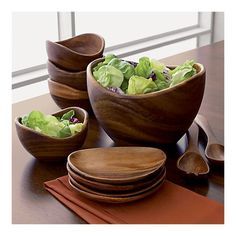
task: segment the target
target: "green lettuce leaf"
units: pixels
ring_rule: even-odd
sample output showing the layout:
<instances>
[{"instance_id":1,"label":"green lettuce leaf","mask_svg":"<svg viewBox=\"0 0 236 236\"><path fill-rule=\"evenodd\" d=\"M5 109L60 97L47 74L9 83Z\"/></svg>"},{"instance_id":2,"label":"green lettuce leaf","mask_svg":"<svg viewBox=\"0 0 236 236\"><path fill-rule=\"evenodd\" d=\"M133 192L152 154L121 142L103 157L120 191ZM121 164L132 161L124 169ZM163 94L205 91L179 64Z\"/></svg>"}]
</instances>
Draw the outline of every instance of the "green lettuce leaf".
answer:
<instances>
[{"instance_id":1,"label":"green lettuce leaf","mask_svg":"<svg viewBox=\"0 0 236 236\"><path fill-rule=\"evenodd\" d=\"M124 78L128 80L133 74L134 76L135 71L134 70L134 66L129 63L118 58L114 58L107 64L113 66L117 69L118 69L123 73L124 77Z\"/></svg>"},{"instance_id":2,"label":"green lettuce leaf","mask_svg":"<svg viewBox=\"0 0 236 236\"><path fill-rule=\"evenodd\" d=\"M166 67L165 64L162 63L154 59L150 59L150 63L151 67L153 70L154 71L158 71L162 73L163 73L163 70L167 68Z\"/></svg>"},{"instance_id":3,"label":"green lettuce leaf","mask_svg":"<svg viewBox=\"0 0 236 236\"><path fill-rule=\"evenodd\" d=\"M99 70L94 72L94 76L99 83L104 87L120 87L124 79L123 73L119 70L117 69L113 66L109 65L107 65L100 67Z\"/></svg>"},{"instance_id":4,"label":"green lettuce leaf","mask_svg":"<svg viewBox=\"0 0 236 236\"><path fill-rule=\"evenodd\" d=\"M74 134L78 131L78 132L81 131L83 124L81 123L71 124L70 119L75 114L74 110L70 110L70 111L64 114L61 118L50 115L46 115L39 111L33 111L26 115L22 117L21 122L24 125L36 131L49 136L54 137L63 138L68 137ZM75 126L75 128L72 127Z\"/></svg>"},{"instance_id":5,"label":"green lettuce leaf","mask_svg":"<svg viewBox=\"0 0 236 236\"><path fill-rule=\"evenodd\" d=\"M187 61L181 65L177 66L175 69L170 72L172 75L172 80L170 86L171 87L172 87L177 84L178 84L187 79L191 77L196 74L196 70L193 66L195 62L193 60L189 61L189 60Z\"/></svg>"},{"instance_id":6,"label":"green lettuce leaf","mask_svg":"<svg viewBox=\"0 0 236 236\"><path fill-rule=\"evenodd\" d=\"M74 116L75 114L74 110L71 110L66 113L62 115L64 116L61 117L61 120L68 120Z\"/></svg>"},{"instance_id":7,"label":"green lettuce leaf","mask_svg":"<svg viewBox=\"0 0 236 236\"><path fill-rule=\"evenodd\" d=\"M146 78L148 78L152 72L152 69L150 61L148 57L143 57L139 59L139 63L138 64L135 68L135 75L140 76Z\"/></svg>"},{"instance_id":8,"label":"green lettuce leaf","mask_svg":"<svg viewBox=\"0 0 236 236\"><path fill-rule=\"evenodd\" d=\"M82 123L77 123L75 124L70 124L69 127L71 134L74 135L76 133L81 132L83 125Z\"/></svg>"},{"instance_id":9,"label":"green lettuce leaf","mask_svg":"<svg viewBox=\"0 0 236 236\"><path fill-rule=\"evenodd\" d=\"M104 61L97 64L96 67L93 68L93 72L99 70L99 68L103 66L103 65L107 65L113 58L115 58L117 57L113 54L108 54L107 56L106 54Z\"/></svg>"},{"instance_id":10,"label":"green lettuce leaf","mask_svg":"<svg viewBox=\"0 0 236 236\"><path fill-rule=\"evenodd\" d=\"M157 91L157 87L155 83L151 78L147 79L143 77L137 76L132 76L129 81L127 92L127 94L132 95L139 94L143 94L155 91Z\"/></svg>"},{"instance_id":11,"label":"green lettuce leaf","mask_svg":"<svg viewBox=\"0 0 236 236\"><path fill-rule=\"evenodd\" d=\"M38 111L33 111L28 114L22 117L22 121L21 119L22 124L28 127L33 129L37 127L38 127L40 131L41 129L41 127L45 125L47 123L44 118L44 114L42 112Z\"/></svg>"}]
</instances>

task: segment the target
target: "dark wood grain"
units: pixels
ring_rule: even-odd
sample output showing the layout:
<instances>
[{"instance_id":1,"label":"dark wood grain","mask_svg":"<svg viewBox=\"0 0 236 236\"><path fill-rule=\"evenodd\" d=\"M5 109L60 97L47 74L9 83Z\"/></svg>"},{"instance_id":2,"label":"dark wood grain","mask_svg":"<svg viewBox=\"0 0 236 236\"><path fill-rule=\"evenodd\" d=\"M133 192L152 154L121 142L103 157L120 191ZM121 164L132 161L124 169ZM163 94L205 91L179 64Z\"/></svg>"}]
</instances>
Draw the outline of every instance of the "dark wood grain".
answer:
<instances>
[{"instance_id":1,"label":"dark wood grain","mask_svg":"<svg viewBox=\"0 0 236 236\"><path fill-rule=\"evenodd\" d=\"M106 132L115 142L120 144L129 143L142 145L144 143L148 144L149 143L160 145L164 145L176 143L185 133L192 123L199 110L203 96L205 83L205 71L204 67L198 64L195 64L197 74L185 81L173 87L159 91L151 93L139 95L123 95L112 92L101 86L95 79L92 73L93 67L103 59L98 59L87 66L87 85L90 102L95 115L100 124Z\"/></svg>"},{"instance_id":2,"label":"dark wood grain","mask_svg":"<svg viewBox=\"0 0 236 236\"><path fill-rule=\"evenodd\" d=\"M83 190L83 191L98 195L102 196L113 197L129 197L134 195L138 195L149 190L162 181L165 177L166 171L164 167L160 173L160 174L155 177L157 178L152 179L152 181L142 187L143 188L135 189L135 188L130 191L123 192L125 191L117 192L119 191L113 192L105 190L101 191L97 190L95 190L83 184L72 177L70 173L68 173L68 175L72 183L77 187Z\"/></svg>"},{"instance_id":3,"label":"dark wood grain","mask_svg":"<svg viewBox=\"0 0 236 236\"><path fill-rule=\"evenodd\" d=\"M65 70L77 72L86 70L87 65L92 61L98 58L102 57L105 45L104 39L100 36L96 34L91 34L83 34L70 38L66 40L55 42L48 40L46 42L46 48L48 59L54 63L58 67Z\"/></svg>"},{"instance_id":4,"label":"dark wood grain","mask_svg":"<svg viewBox=\"0 0 236 236\"><path fill-rule=\"evenodd\" d=\"M63 70L59 68L51 62L49 60L47 63L47 67L50 79L56 82L64 84L69 86L73 88L78 90L87 91L86 74L86 69L85 71L77 72L70 72Z\"/></svg>"},{"instance_id":5,"label":"dark wood grain","mask_svg":"<svg viewBox=\"0 0 236 236\"><path fill-rule=\"evenodd\" d=\"M54 101L58 106L58 107L63 109L68 107L75 106L81 107L90 113L92 112L92 110L88 96L88 95L87 91L78 90L67 85L60 83L56 82L49 78L48 81L48 86L51 96Z\"/></svg>"},{"instance_id":6,"label":"dark wood grain","mask_svg":"<svg viewBox=\"0 0 236 236\"><path fill-rule=\"evenodd\" d=\"M139 193L141 194L136 194L129 196L113 196L96 194L83 190L77 186L69 179L69 182L72 188L73 188L81 195L92 200L93 200L106 203L126 203L138 200L143 198L155 192L163 183L165 178L165 173L164 175L161 179L156 181L157 182L153 184L150 189L148 187L146 191Z\"/></svg>"},{"instance_id":7,"label":"dark wood grain","mask_svg":"<svg viewBox=\"0 0 236 236\"><path fill-rule=\"evenodd\" d=\"M69 154L74 151L79 149L84 143L88 128L88 113L83 109L76 107L71 107L61 110L58 112L51 114L57 117L62 117L62 115L69 111L73 109L75 112L75 117L79 119L84 125L81 131L74 135L66 138L61 138L51 137L40 133L32 129L25 126L21 123L21 117L17 117L15 120L15 124L18 137L25 149L36 158L42 161L56 161L66 159Z\"/></svg>"},{"instance_id":8,"label":"dark wood grain","mask_svg":"<svg viewBox=\"0 0 236 236\"><path fill-rule=\"evenodd\" d=\"M110 192L114 193L119 192L126 192L135 191L143 188L154 183L156 180L164 170L165 166L162 167L153 173L152 173L145 178L139 181L131 182L133 183L121 184L116 184L104 183L87 179L83 177L74 171L70 167L67 162L67 166L68 174L70 174L74 180L78 182L91 189L102 192Z\"/></svg>"},{"instance_id":9,"label":"dark wood grain","mask_svg":"<svg viewBox=\"0 0 236 236\"><path fill-rule=\"evenodd\" d=\"M177 160L177 168L178 168L185 174L190 177L200 178L204 177L209 173L210 169L208 164L204 157L201 154L198 148L198 139L199 129L196 123L194 121L187 133L188 141L188 146L186 150L182 156Z\"/></svg>"},{"instance_id":10,"label":"dark wood grain","mask_svg":"<svg viewBox=\"0 0 236 236\"><path fill-rule=\"evenodd\" d=\"M83 223L85 222L53 197L43 188L43 182L54 179L63 175L67 174L66 162L61 162L52 164L40 162L25 151L17 136L14 123L15 117L19 116L37 108L37 109L49 114L57 111L58 107L51 98L49 94L14 104L12 108L13 123L12 136L12 223L57 223L64 224ZM179 64L188 59L194 59L204 65L207 72L205 90L203 99L199 113L203 114L208 120L215 135L220 142L224 143L224 42L220 42L212 45L196 49L161 60L167 64ZM185 135L177 144L163 150L167 153L166 169L167 179L173 182L189 189L195 192L222 203L224 202L224 168L216 167L210 165L211 170L207 179L199 181L190 181L179 173L176 164L178 157L182 155L186 148L187 144ZM88 133L83 148L106 147L111 147L116 145L98 124L95 118L90 116ZM206 143L204 134L200 132L200 149L203 156Z\"/></svg>"},{"instance_id":11,"label":"dark wood grain","mask_svg":"<svg viewBox=\"0 0 236 236\"><path fill-rule=\"evenodd\" d=\"M114 184L131 183L135 181L143 179L148 176L155 171L156 171L164 165L166 160L166 154L161 150L156 148L144 147L113 147L111 148L99 148L79 150L74 152L68 156L68 164L75 172L79 174L85 178L95 181Z\"/></svg>"}]
</instances>

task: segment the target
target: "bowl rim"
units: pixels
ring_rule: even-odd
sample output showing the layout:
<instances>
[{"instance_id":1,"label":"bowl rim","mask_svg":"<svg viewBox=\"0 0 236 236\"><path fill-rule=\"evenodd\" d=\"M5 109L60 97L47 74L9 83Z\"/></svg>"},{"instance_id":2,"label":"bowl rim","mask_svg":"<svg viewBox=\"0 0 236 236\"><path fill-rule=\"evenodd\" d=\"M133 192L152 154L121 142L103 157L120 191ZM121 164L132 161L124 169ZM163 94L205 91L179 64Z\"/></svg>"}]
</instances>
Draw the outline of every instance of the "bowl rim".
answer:
<instances>
[{"instance_id":1,"label":"bowl rim","mask_svg":"<svg viewBox=\"0 0 236 236\"><path fill-rule=\"evenodd\" d=\"M77 35L73 37L60 41L58 41L54 42L50 40L46 40L46 43L51 43L59 46L67 50L76 55L86 57L90 57L98 55L104 51L105 45L105 41L103 37L101 35L93 33L86 33L78 35ZM73 50L68 47L67 47L60 43L63 43L74 39L85 35L88 35L95 36L95 37L100 39L101 41L101 46L98 52L91 54L89 54L79 53Z\"/></svg>"},{"instance_id":2,"label":"bowl rim","mask_svg":"<svg viewBox=\"0 0 236 236\"><path fill-rule=\"evenodd\" d=\"M185 84L187 84L191 81L205 74L205 69L203 65L199 63L197 63L193 64L197 66L201 69L200 70L199 72L188 79L183 81L175 86L160 90L161 91L155 91L150 93L133 95L121 94L115 93L107 89L98 83L94 77L92 71L93 67L99 63L99 62L103 61L105 57L101 58L96 59L90 63L89 64L87 67L87 81L89 80L101 91L109 96L110 95L111 95L118 98L125 99L136 99L151 98L156 96L157 95L162 95L176 90L180 87L181 87ZM169 68L174 68L178 66L179 65L165 65Z\"/></svg>"},{"instance_id":3,"label":"bowl rim","mask_svg":"<svg viewBox=\"0 0 236 236\"><path fill-rule=\"evenodd\" d=\"M77 72L68 71L60 68L54 64L51 60L48 59L47 64L46 62L47 66L47 70L48 68L48 64L51 68L52 66L55 70L55 71L63 73L67 75L71 75L75 76L75 75L77 76L82 75L86 75L86 70L81 71Z\"/></svg>"},{"instance_id":4,"label":"bowl rim","mask_svg":"<svg viewBox=\"0 0 236 236\"><path fill-rule=\"evenodd\" d=\"M71 161L72 156L76 155L77 153L82 151L85 152L91 149L87 148L86 149L76 150L70 153L67 158L67 162L70 166L72 170L82 175L83 177L90 178L94 179L94 177L92 175L77 168ZM144 177L149 175L149 174L153 173L158 170L160 170L163 166L164 168L167 160L167 155L162 149L154 147L148 147L146 148L152 149L156 149L160 151L163 155L163 157L162 164L156 169L152 170L149 172L143 175ZM117 149L128 148L124 146L116 146L114 147L100 147L92 148L96 151L98 149L108 149L112 150ZM137 178L137 175L136 177L132 176L134 177L123 178L123 180L133 180ZM107 178L105 177L97 177L96 179L100 181L105 180L107 180ZM144 147L142 146L129 146L129 148L136 148L140 149ZM116 179L112 179L116 181L118 180Z\"/></svg>"},{"instance_id":5,"label":"bowl rim","mask_svg":"<svg viewBox=\"0 0 236 236\"><path fill-rule=\"evenodd\" d=\"M50 93L51 94L55 96L58 96L58 89L56 95L54 91L57 90L53 88L56 86L59 86L64 89L68 91L72 94L77 97L76 99L87 100L89 98L88 95L88 91L86 90L82 90L76 89L72 87L67 85L53 80L54 79L48 78L47 80ZM71 100L75 100L73 99L71 99L71 97L66 96L62 97ZM51 86L55 85L54 86L54 87Z\"/></svg>"},{"instance_id":6,"label":"bowl rim","mask_svg":"<svg viewBox=\"0 0 236 236\"><path fill-rule=\"evenodd\" d=\"M55 115L64 111L68 110L72 110L72 109L81 111L82 113L83 111L84 117L83 126L81 131L71 136L63 138L49 136L42 133L36 131L31 128L28 127L23 125L20 121L20 118L21 120L22 116L17 116L15 119L15 124L24 129L31 131L31 132L43 137L46 137L50 139L59 140L68 140L76 137L81 135L81 133L85 131L88 125L88 113L85 109L78 107L72 106L74 107L69 107L56 111L58 112L51 113L51 115Z\"/></svg>"}]
</instances>

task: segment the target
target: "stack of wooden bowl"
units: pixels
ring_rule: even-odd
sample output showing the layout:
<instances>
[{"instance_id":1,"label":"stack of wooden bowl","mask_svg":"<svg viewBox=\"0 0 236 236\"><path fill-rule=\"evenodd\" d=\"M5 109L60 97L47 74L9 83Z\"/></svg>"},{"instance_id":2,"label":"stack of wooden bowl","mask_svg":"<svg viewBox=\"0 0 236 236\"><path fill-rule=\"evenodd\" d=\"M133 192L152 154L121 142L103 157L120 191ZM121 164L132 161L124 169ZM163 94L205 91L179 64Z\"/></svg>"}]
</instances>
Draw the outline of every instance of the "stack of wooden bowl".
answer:
<instances>
[{"instance_id":1,"label":"stack of wooden bowl","mask_svg":"<svg viewBox=\"0 0 236 236\"><path fill-rule=\"evenodd\" d=\"M146 147L113 147L111 148L100 148L80 150L72 153L68 156L67 166L69 182L72 188L82 196L97 201L115 203L121 203L134 201L143 198L156 191L161 186L165 179L166 172L165 167L166 156L164 152L159 149Z\"/></svg>"},{"instance_id":2,"label":"stack of wooden bowl","mask_svg":"<svg viewBox=\"0 0 236 236\"><path fill-rule=\"evenodd\" d=\"M94 60L102 57L105 45L104 39L100 36L95 34L87 33L62 41L56 42L46 41L46 47L48 58L47 66L49 75L48 84L49 89L51 96L57 105L61 108L65 108L71 106L78 106L83 108L87 110L91 109L90 105L87 91L86 78L86 68L89 63Z\"/></svg>"}]
</instances>

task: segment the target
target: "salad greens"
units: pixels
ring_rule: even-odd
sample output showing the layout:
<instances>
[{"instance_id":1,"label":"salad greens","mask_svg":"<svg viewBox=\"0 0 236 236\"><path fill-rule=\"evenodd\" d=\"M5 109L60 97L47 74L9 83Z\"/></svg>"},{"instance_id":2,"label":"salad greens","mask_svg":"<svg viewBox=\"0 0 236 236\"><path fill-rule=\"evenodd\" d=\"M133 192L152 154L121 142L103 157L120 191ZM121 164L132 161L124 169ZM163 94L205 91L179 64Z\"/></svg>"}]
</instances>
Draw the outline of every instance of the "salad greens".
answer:
<instances>
[{"instance_id":1,"label":"salad greens","mask_svg":"<svg viewBox=\"0 0 236 236\"><path fill-rule=\"evenodd\" d=\"M170 85L170 87L171 87L191 77L195 74L196 74L196 70L193 66L195 62L192 60L188 60L183 64L179 66L178 66L171 72L172 76L172 81Z\"/></svg>"},{"instance_id":2,"label":"salad greens","mask_svg":"<svg viewBox=\"0 0 236 236\"><path fill-rule=\"evenodd\" d=\"M148 57L143 57L139 59L139 63L138 64L135 68L135 75L141 76L147 79L151 73L152 71L152 69L150 61Z\"/></svg>"},{"instance_id":3,"label":"salad greens","mask_svg":"<svg viewBox=\"0 0 236 236\"><path fill-rule=\"evenodd\" d=\"M139 76L132 76L129 81L129 85L127 90L127 94L132 95L139 94L143 94L155 91L157 91L157 87L155 83L152 79L152 78L147 79L143 77Z\"/></svg>"},{"instance_id":4,"label":"salad greens","mask_svg":"<svg viewBox=\"0 0 236 236\"><path fill-rule=\"evenodd\" d=\"M74 110L70 110L61 117L57 117L50 115L46 115L39 111L33 111L28 114L23 116L21 120L21 123L26 126L36 131L41 133L52 137L63 138L71 136L81 131L83 126L83 123L79 122L79 120L75 117L75 113Z\"/></svg>"},{"instance_id":5,"label":"salad greens","mask_svg":"<svg viewBox=\"0 0 236 236\"><path fill-rule=\"evenodd\" d=\"M194 67L195 62L192 60L188 60L181 65L172 70L168 68L162 63L154 59L151 59L147 57L141 57L138 63L131 62L123 60L112 54L108 54L103 62L98 63L96 67L93 68L93 74L96 80L104 87L116 93L123 94L131 95L142 94L158 91L174 86L188 79L197 73Z\"/></svg>"},{"instance_id":6,"label":"salad greens","mask_svg":"<svg viewBox=\"0 0 236 236\"><path fill-rule=\"evenodd\" d=\"M125 79L129 80L130 77L135 74L134 66L129 63L118 58L114 58L107 64L113 66L119 70L123 73Z\"/></svg>"},{"instance_id":7,"label":"salad greens","mask_svg":"<svg viewBox=\"0 0 236 236\"><path fill-rule=\"evenodd\" d=\"M94 74L95 77L100 84L104 87L120 87L124 79L123 73L118 69L117 69L113 66L109 65L105 65L101 67L100 66L99 70L95 71Z\"/></svg>"}]
</instances>

